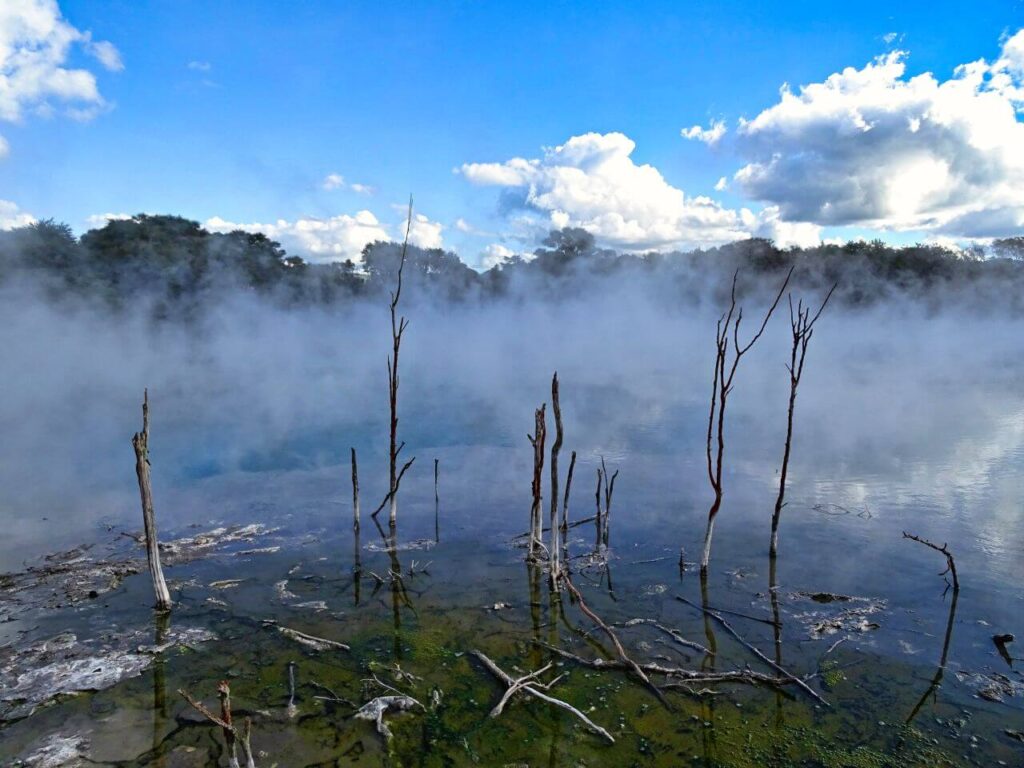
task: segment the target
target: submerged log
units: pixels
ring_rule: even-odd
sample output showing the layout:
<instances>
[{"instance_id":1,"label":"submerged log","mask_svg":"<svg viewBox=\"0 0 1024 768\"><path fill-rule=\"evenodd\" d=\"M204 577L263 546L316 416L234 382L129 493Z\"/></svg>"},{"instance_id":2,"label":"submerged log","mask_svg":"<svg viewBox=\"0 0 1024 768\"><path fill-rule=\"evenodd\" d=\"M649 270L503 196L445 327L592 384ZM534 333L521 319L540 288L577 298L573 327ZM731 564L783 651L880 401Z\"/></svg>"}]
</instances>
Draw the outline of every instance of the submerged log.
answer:
<instances>
[{"instance_id":1,"label":"submerged log","mask_svg":"<svg viewBox=\"0 0 1024 768\"><path fill-rule=\"evenodd\" d=\"M149 457L148 453L149 421L148 388L144 391L143 414L143 431L135 433L132 442L136 459L136 471L140 493L145 533L145 539L147 558L155 596L155 607L161 611L170 611L172 604L170 594L162 571L152 495Z\"/></svg>"}]
</instances>

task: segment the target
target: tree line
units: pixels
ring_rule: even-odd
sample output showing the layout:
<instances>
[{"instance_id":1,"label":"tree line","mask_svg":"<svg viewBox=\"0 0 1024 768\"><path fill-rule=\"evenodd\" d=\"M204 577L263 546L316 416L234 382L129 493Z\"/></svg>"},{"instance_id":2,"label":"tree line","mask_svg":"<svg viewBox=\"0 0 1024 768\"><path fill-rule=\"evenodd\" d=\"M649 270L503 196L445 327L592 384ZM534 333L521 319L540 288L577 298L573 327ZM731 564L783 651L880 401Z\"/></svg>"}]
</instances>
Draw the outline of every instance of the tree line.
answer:
<instances>
[{"instance_id":1,"label":"tree line","mask_svg":"<svg viewBox=\"0 0 1024 768\"><path fill-rule=\"evenodd\" d=\"M895 299L913 299L935 307L950 303L972 304L980 308L1024 308L1024 236L995 240L988 249L958 250L929 243L895 247L878 240L782 249L769 240L754 238L712 248L662 253L624 254L598 246L592 234L576 227L552 231L530 257L516 256L482 273L468 267L454 252L408 246L404 273L411 300L466 302L518 295L557 299L635 285L676 305L720 301L731 288L732 275L740 270L739 295L756 293L792 268L792 285L811 291L838 284L835 301L851 306L869 306ZM387 294L401 264L402 244L377 241L363 248L360 262L310 263L264 235L242 231L211 233L197 223L178 216L141 214L125 220L113 220L76 238L68 225L49 220L0 233L0 284L26 278L41 286L50 299L87 299L119 311L146 298L156 319L188 318L235 291L247 292L282 306L333 305Z\"/></svg>"}]
</instances>

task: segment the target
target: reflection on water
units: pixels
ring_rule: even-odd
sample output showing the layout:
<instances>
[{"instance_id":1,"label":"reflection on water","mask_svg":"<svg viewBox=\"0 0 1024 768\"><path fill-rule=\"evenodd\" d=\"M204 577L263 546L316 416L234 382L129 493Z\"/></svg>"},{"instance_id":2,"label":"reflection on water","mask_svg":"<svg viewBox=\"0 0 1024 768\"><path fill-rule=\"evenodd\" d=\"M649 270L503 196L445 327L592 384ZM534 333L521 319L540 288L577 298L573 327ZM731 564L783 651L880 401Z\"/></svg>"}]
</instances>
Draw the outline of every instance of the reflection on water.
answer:
<instances>
[{"instance_id":1,"label":"reflection on water","mask_svg":"<svg viewBox=\"0 0 1024 768\"><path fill-rule=\"evenodd\" d=\"M772 340L753 353L730 403L728 485L708 581L676 568L679 547L697 553L708 501L703 455L708 338L684 329L679 355L665 355L664 339L631 332L619 365L593 367L595 348L583 332L547 343L530 366L489 353L495 326L470 329L463 349L438 349L430 359L411 340L402 416L405 440L436 462L411 469L403 484L399 531L352 523L347 446L358 446L364 498L381 499L386 486L385 423L378 382L359 373L343 399L324 395L346 372L328 367L310 382L321 407L314 421L300 410L256 426L229 408L235 427L213 414L219 394L189 411L190 392L154 388L153 469L158 521L166 537L222 521L272 524L288 544L268 555L224 554L167 570L178 600L174 627L210 627L219 639L197 649L159 653L142 676L90 696L76 697L0 728L2 763L51 733L86 732L97 754L124 765L178 765L186 747L215 760L216 744L208 730L187 722L173 691L211 692L226 677L242 710L281 712L293 697L300 717L258 716L253 743L280 764L313 765L347 754L369 761L436 753L454 764L548 763L758 765L789 760L839 766L859 742L912 764L938 764L931 747L984 764L1020 758L1004 729L1024 730L1024 697L978 698L978 678L999 672L1021 685L1020 673L1006 666L990 638L1002 632L1023 636L1021 582L1024 578L1024 387L1019 353L989 325L918 320L902 337L876 318L824 319L801 391L778 561L766 556L779 453L785 427L786 377ZM673 599L677 593L704 607L772 617L767 622L736 618L736 629L778 665L814 680L832 706L826 709L780 690L739 687L675 699L680 711L669 713L626 676L565 665L542 646L577 637L596 658L615 655L571 601L550 591L542 566L523 564L523 551L508 544L528 523L532 456L524 437L557 359L567 449L578 453L570 513L586 517L601 459L618 470L611 540L586 525L568 529L572 559L609 545L609 565L579 573L588 604L608 622L653 618L710 649L690 663L710 672L760 663L704 616ZM74 427L54 477L55 488L80 489L45 501L14 451L30 452L31 442L3 449L0 519L9 533L0 544L0 569L11 570L60 546L109 539L139 527L124 425L88 421ZM133 577L101 599L37 621L0 624L0 653L26 629L40 639L70 628L81 640L144 629L160 647L170 628L150 616L145 580ZM476 647L521 675L555 661L569 675L555 690L616 734L617 747L607 748L536 702L518 702L493 723L485 718L499 691L464 655ZM373 674L422 700L443 690L442 703L425 714L395 716L392 746L350 719L351 708L329 698L365 702L363 682ZM904 528L951 545L963 587L943 598L933 553L902 541ZM268 629L263 620L352 645L350 654L313 652ZM657 660L662 641L632 627L620 635L630 653ZM843 614L866 604L885 606L858 623ZM616 339L626 333L597 317L598 330ZM232 590L209 587L224 578L243 580ZM291 661L298 662L295 694L287 685ZM442 318L423 329L452 329ZM277 597L280 581L296 599Z\"/></svg>"}]
</instances>

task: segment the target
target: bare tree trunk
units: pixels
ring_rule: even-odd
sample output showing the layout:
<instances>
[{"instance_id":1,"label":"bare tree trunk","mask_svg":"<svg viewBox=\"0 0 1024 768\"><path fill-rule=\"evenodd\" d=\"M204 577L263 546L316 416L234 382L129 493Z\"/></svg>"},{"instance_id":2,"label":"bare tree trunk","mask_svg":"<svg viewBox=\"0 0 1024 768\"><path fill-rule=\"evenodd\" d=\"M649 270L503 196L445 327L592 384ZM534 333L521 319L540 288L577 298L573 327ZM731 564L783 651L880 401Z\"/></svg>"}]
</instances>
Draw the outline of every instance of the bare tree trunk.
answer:
<instances>
[{"instance_id":1,"label":"bare tree trunk","mask_svg":"<svg viewBox=\"0 0 1024 768\"><path fill-rule=\"evenodd\" d=\"M402 475L415 459L410 460L399 473L397 469L398 456L404 446L397 441L398 420L397 407L399 384L399 356L402 336L409 323L404 316L398 318L397 311L402 289L402 279L406 258L412 218L413 203L410 195L406 232L402 247L396 288L391 297L390 309L393 346L391 355L388 360L390 421L389 464L389 525L392 538L396 536L397 518L397 496Z\"/></svg>"},{"instance_id":2,"label":"bare tree trunk","mask_svg":"<svg viewBox=\"0 0 1024 768\"><path fill-rule=\"evenodd\" d=\"M568 530L569 528L568 517L570 493L576 460L576 451L572 451L571 456L563 502L561 524L562 553L563 563L563 568L567 570L569 566L568 545Z\"/></svg>"},{"instance_id":3,"label":"bare tree trunk","mask_svg":"<svg viewBox=\"0 0 1024 768\"><path fill-rule=\"evenodd\" d=\"M783 459L780 472L780 483L772 519L770 546L770 558L776 558L778 550L778 531L782 510L785 504L784 500L792 442L795 403L809 343L813 333L813 328L838 284L833 284L814 317L810 317L810 308L804 308L801 300L794 312L791 295L789 299L790 321L792 338L791 359L787 367L790 377L790 391L787 416L787 428Z\"/></svg>"},{"instance_id":4,"label":"bare tree trunk","mask_svg":"<svg viewBox=\"0 0 1024 768\"><path fill-rule=\"evenodd\" d=\"M436 457L434 460L434 479L435 501L435 542L439 543L439 475L439 461Z\"/></svg>"},{"instance_id":5,"label":"bare tree trunk","mask_svg":"<svg viewBox=\"0 0 1024 768\"><path fill-rule=\"evenodd\" d=\"M135 434L132 441L136 459L136 470L140 493L143 516L148 563L153 585L157 610L166 611L171 609L172 603L161 565L151 486L150 467L148 452L149 424L148 389L144 390L143 416L143 431Z\"/></svg>"},{"instance_id":6,"label":"bare tree trunk","mask_svg":"<svg viewBox=\"0 0 1024 768\"><path fill-rule=\"evenodd\" d=\"M560 562L559 557L561 548L559 542L559 530L557 517L559 497L558 457L563 441L563 429L560 410L558 377L556 371L552 380L552 402L556 431L556 436L551 449L551 460L550 472L551 478L549 527L551 534L549 558L551 585L553 589L557 589L560 572Z\"/></svg>"},{"instance_id":7,"label":"bare tree trunk","mask_svg":"<svg viewBox=\"0 0 1024 768\"><path fill-rule=\"evenodd\" d=\"M532 485L532 501L530 517L530 537L528 559L535 562L543 548L542 533L542 475L544 460L544 449L546 434L546 422L545 415L546 405L542 404L541 408L535 411L535 430L534 435L528 437L534 451L534 463Z\"/></svg>"},{"instance_id":8,"label":"bare tree trunk","mask_svg":"<svg viewBox=\"0 0 1024 768\"><path fill-rule=\"evenodd\" d=\"M602 518L601 493L602 487L602 472L601 468L597 468L597 481L595 495L596 508L595 521L596 538L595 541L595 553L599 553L601 550L603 527Z\"/></svg>"},{"instance_id":9,"label":"bare tree trunk","mask_svg":"<svg viewBox=\"0 0 1024 768\"><path fill-rule=\"evenodd\" d=\"M353 533L358 536L360 532L360 511L359 488L357 460L357 455L354 446L351 450L351 474L353 494Z\"/></svg>"},{"instance_id":10,"label":"bare tree trunk","mask_svg":"<svg viewBox=\"0 0 1024 768\"><path fill-rule=\"evenodd\" d=\"M734 273L729 310L718 321L716 332L716 356L706 444L707 470L714 497L709 511L701 562L701 574L706 577L710 559L715 520L721 508L723 496L722 479L723 471L725 415L727 399L733 388L734 378L741 359L749 351L762 335L788 284L793 272L791 268L765 315L759 328L747 344L740 344L739 331L743 316L742 308L737 309L736 290L738 271ZM729 359L730 335L733 349L730 364ZM713 459L713 441L716 445Z\"/></svg>"}]
</instances>

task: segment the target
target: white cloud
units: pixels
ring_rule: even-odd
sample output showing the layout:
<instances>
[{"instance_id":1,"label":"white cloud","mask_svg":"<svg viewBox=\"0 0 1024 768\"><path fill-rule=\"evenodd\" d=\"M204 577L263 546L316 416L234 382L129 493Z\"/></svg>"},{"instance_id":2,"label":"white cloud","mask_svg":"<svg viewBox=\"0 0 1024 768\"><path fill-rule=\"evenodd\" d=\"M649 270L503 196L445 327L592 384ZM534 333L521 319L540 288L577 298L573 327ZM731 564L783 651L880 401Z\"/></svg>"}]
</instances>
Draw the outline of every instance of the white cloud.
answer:
<instances>
[{"instance_id":1,"label":"white cloud","mask_svg":"<svg viewBox=\"0 0 1024 768\"><path fill-rule=\"evenodd\" d=\"M778 103L738 127L737 147L751 161L734 175L747 195L778 208L779 221L835 225L859 224L879 229L936 231L964 237L991 236L1019 231L1024 224L1024 127L1019 114L1024 105L1024 33L1024 29L1005 40L1001 55L993 64L982 60L959 66L951 79L939 81L931 72L907 78L904 52L898 51L879 57L861 69L849 68L795 91L784 85Z\"/></svg>"},{"instance_id":2,"label":"white cloud","mask_svg":"<svg viewBox=\"0 0 1024 768\"><path fill-rule=\"evenodd\" d=\"M113 44L107 41L93 41L90 31L83 34L82 42L83 46L88 53L99 61L103 67L110 71L117 72L122 71L124 67L119 51Z\"/></svg>"},{"instance_id":3,"label":"white cloud","mask_svg":"<svg viewBox=\"0 0 1024 768\"><path fill-rule=\"evenodd\" d=\"M750 236L738 213L704 196L691 197L667 182L655 167L635 164L631 157L636 144L622 133L590 133L571 138L564 145L545 149L540 159L514 158L502 163L466 163L458 170L472 183L510 188L518 197L519 209L509 217L520 232L575 226L584 228L606 243L627 250L668 249L690 245L726 242Z\"/></svg>"},{"instance_id":4,"label":"white cloud","mask_svg":"<svg viewBox=\"0 0 1024 768\"><path fill-rule=\"evenodd\" d=\"M424 248L443 248L442 232L444 228L442 224L432 221L422 214L414 214L409 236L409 243Z\"/></svg>"},{"instance_id":5,"label":"white cloud","mask_svg":"<svg viewBox=\"0 0 1024 768\"><path fill-rule=\"evenodd\" d=\"M9 152L9 144L6 139L2 136L0 136L0 159L3 159Z\"/></svg>"},{"instance_id":6,"label":"white cloud","mask_svg":"<svg viewBox=\"0 0 1024 768\"><path fill-rule=\"evenodd\" d=\"M822 228L816 224L803 222L789 222L782 220L777 206L768 206L756 215L744 208L741 212L741 216L751 233L755 236L773 240L778 247L785 248L792 246L805 247L811 247L819 245L822 241Z\"/></svg>"},{"instance_id":7,"label":"white cloud","mask_svg":"<svg viewBox=\"0 0 1024 768\"><path fill-rule=\"evenodd\" d=\"M515 251L505 246L498 243L493 243L486 246L483 251L480 261L481 265L484 269L490 269L496 266L503 264L517 255L525 259L530 255L519 254Z\"/></svg>"},{"instance_id":8,"label":"white cloud","mask_svg":"<svg viewBox=\"0 0 1024 768\"><path fill-rule=\"evenodd\" d=\"M683 138L700 141L710 146L715 146L727 132L726 124L724 120L712 120L708 128L704 128L699 125L695 125L687 129L683 129L679 132Z\"/></svg>"},{"instance_id":9,"label":"white cloud","mask_svg":"<svg viewBox=\"0 0 1024 768\"><path fill-rule=\"evenodd\" d=\"M352 216L345 214L327 218L302 218L291 221L280 219L273 223L234 223L215 216L205 222L206 229L216 232L227 232L238 230L263 233L268 237L278 241L291 253L303 256L314 262L325 262L349 259L358 262L361 258L361 251L369 242L393 239L387 230L369 210L362 210Z\"/></svg>"},{"instance_id":10,"label":"white cloud","mask_svg":"<svg viewBox=\"0 0 1024 768\"><path fill-rule=\"evenodd\" d=\"M194 71L203 72L210 72L213 66L208 62L204 61L193 60L188 62L187 68Z\"/></svg>"},{"instance_id":11,"label":"white cloud","mask_svg":"<svg viewBox=\"0 0 1024 768\"><path fill-rule=\"evenodd\" d=\"M86 222L90 228L102 228L108 221L127 220L134 218L132 214L122 213L104 213L102 214L94 214L87 217Z\"/></svg>"},{"instance_id":12,"label":"white cloud","mask_svg":"<svg viewBox=\"0 0 1024 768\"><path fill-rule=\"evenodd\" d=\"M728 182L727 178L723 176L718 180L714 186L715 191L725 191L728 187Z\"/></svg>"},{"instance_id":13,"label":"white cloud","mask_svg":"<svg viewBox=\"0 0 1024 768\"><path fill-rule=\"evenodd\" d=\"M110 42L92 40L91 33L79 31L63 18L55 0L6 0L0 3L0 120L20 121L28 110L44 116L55 112L54 102L66 104L66 112L77 119L90 119L107 105L99 92L94 74L86 69L65 67L72 48L77 45L108 69L115 71L123 68L119 53Z\"/></svg>"},{"instance_id":14,"label":"white cloud","mask_svg":"<svg viewBox=\"0 0 1024 768\"><path fill-rule=\"evenodd\" d=\"M332 191L340 189L347 189L355 192L359 194L372 195L376 190L372 187L358 183L347 183L342 175L333 171L326 176L321 183L321 188L326 191Z\"/></svg>"},{"instance_id":15,"label":"white cloud","mask_svg":"<svg viewBox=\"0 0 1024 768\"><path fill-rule=\"evenodd\" d=\"M27 212L21 210L15 203L6 200L0 199L0 230L7 230L30 225L36 222L36 218Z\"/></svg>"},{"instance_id":16,"label":"white cloud","mask_svg":"<svg viewBox=\"0 0 1024 768\"><path fill-rule=\"evenodd\" d=\"M334 173L329 173L324 179L321 184L322 189L329 191L343 187L345 184L344 178L340 174Z\"/></svg>"}]
</instances>

